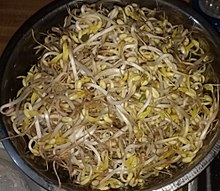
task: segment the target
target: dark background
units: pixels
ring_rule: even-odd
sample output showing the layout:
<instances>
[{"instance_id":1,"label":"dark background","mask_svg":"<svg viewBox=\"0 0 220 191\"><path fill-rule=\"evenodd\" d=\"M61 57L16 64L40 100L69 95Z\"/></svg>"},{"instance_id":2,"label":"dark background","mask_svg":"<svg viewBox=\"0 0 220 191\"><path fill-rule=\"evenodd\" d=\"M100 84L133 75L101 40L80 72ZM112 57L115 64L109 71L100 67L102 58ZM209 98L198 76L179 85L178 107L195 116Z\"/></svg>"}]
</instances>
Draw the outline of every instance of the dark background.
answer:
<instances>
[{"instance_id":1,"label":"dark background","mask_svg":"<svg viewBox=\"0 0 220 191\"><path fill-rule=\"evenodd\" d=\"M1 55L7 43L12 36L21 25L26 20L34 13L41 8L52 1L53 0L4 0L0 0L0 55Z\"/></svg>"}]
</instances>

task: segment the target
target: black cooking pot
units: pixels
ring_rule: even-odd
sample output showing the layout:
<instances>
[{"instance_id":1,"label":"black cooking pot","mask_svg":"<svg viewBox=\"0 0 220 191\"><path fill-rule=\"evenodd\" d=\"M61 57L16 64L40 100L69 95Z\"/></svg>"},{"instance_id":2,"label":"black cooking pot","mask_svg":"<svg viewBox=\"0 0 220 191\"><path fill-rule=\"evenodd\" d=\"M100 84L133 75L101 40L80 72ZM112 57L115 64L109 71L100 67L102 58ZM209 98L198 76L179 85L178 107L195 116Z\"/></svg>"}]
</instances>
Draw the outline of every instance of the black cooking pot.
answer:
<instances>
[{"instance_id":1,"label":"black cooking pot","mask_svg":"<svg viewBox=\"0 0 220 191\"><path fill-rule=\"evenodd\" d=\"M32 29L38 42L44 40L39 33L48 31L53 26L57 26L61 25L67 13L67 6L71 8L84 2L89 3L97 2L95 0L79 1L71 1L59 0L53 2L39 11L23 24L23 26L17 31L8 44L1 57L0 64L1 89L0 98L0 103L1 105L9 101L9 99L15 97L17 92L22 86L21 81L16 77L18 76L25 75L32 65L36 63L37 59L33 49L36 44L32 37ZM185 4L175 0L133 0L137 4L151 8L156 8L163 10L173 24L182 24L186 27L191 28L197 26L201 31L200 35L210 43L210 49L215 56L215 60L213 62L213 67L218 74L220 70L220 39L218 33L200 16ZM205 141L203 149L198 154L194 161L188 165L174 173L173 177L158 176L150 181L143 190L148 191L152 190L159 191L171 191L179 188L193 179L208 165L217 154L220 149L220 132L218 127L216 132L211 132ZM27 154L26 140L22 137L16 137L18 138L7 139L3 141L3 145L12 159L20 168L23 172L44 188L50 190L57 190L58 183L52 169L46 170L46 163L41 159L33 158ZM15 134L12 129L9 119L2 115L0 123L0 133L1 139ZM82 187L72 184L67 173L63 172L60 175L63 188L69 190L88 190L86 187ZM114 3L107 1L103 4L110 9ZM119 1L115 1L116 4L126 5L126 0L121 3Z\"/></svg>"}]
</instances>

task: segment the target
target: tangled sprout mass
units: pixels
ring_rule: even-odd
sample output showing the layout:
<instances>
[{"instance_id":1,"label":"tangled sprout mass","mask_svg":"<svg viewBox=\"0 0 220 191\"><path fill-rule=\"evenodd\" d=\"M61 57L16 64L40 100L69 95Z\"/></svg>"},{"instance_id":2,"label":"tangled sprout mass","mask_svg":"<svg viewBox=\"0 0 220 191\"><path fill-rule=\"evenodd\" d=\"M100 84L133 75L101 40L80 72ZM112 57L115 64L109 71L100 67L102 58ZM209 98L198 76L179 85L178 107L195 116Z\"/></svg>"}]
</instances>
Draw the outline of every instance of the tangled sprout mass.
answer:
<instances>
[{"instance_id":1,"label":"tangled sprout mass","mask_svg":"<svg viewBox=\"0 0 220 191\"><path fill-rule=\"evenodd\" d=\"M140 7L135 4L130 4L124 7L116 6L111 10L91 4L83 6L69 11L62 27L54 27L45 35L44 42L36 45L36 53L39 57L38 63L30 68L26 76L21 76L23 87L19 90L15 99L1 106L1 113L10 117L15 132L19 135L29 137L28 148L33 155L53 163L54 169L59 179L59 174L56 170L59 166L68 172L70 177L75 184L88 185L92 188L104 190L129 186L133 187L146 185L150 178L165 174L172 176L172 170L192 161L202 147L208 133L215 130L218 122L216 118L219 108L219 96L217 83L213 78L211 64L213 60L203 41L193 32L180 25L172 25L164 14L158 14L157 10L151 10L145 7Z\"/></svg>"}]
</instances>

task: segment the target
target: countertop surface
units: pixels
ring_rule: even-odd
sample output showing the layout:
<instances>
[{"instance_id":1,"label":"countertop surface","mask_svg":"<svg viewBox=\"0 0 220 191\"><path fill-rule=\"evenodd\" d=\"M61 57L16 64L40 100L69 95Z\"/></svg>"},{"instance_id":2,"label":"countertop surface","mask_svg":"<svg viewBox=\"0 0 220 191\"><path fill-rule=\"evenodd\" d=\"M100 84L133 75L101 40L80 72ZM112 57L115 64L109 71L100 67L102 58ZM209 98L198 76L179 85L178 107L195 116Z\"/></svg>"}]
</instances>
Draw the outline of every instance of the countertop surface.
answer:
<instances>
[{"instance_id":1,"label":"countertop surface","mask_svg":"<svg viewBox=\"0 0 220 191\"><path fill-rule=\"evenodd\" d=\"M0 55L1 55L6 45L12 36L21 25L33 14L41 8L52 1L53 0L17 0L19 1L13 0L0 0Z\"/></svg>"}]
</instances>

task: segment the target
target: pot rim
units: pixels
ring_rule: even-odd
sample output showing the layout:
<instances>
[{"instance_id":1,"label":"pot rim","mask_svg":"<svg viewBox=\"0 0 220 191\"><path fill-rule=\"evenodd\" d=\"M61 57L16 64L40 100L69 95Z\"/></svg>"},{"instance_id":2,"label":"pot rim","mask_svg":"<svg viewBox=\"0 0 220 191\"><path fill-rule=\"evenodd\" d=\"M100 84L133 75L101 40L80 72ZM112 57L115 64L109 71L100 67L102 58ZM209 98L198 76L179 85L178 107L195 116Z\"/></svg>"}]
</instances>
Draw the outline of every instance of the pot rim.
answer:
<instances>
[{"instance_id":1,"label":"pot rim","mask_svg":"<svg viewBox=\"0 0 220 191\"><path fill-rule=\"evenodd\" d=\"M3 79L5 68L8 62L11 53L19 42L23 35L28 32L28 30L46 16L53 13L52 12L61 9L69 4L83 1L72 0L65 0L61 1L59 0L55 0L39 10L28 19L16 32L13 36L8 43L1 56L0 61L0 69L1 87L1 91L3 91ZM220 138L216 139L216 141L212 144L214 145L204 158L195 164L190 167L190 170L185 170L172 180L167 181L150 189L145 189L145 191L149 191L153 189L153 191L170 191L175 190L181 187L192 180L209 165L214 158L218 153L220 149ZM27 175L38 184L44 188L48 190L58 190L59 188L48 178L40 176L32 167L23 160L9 138L2 141L5 148L9 155L19 168ZM215 29L201 16L190 8L188 4L174 0L153 0L151 1L161 2L166 5L170 5L186 15L197 24L198 24L200 28L205 30L212 38L212 42L215 47L220 49L220 39L219 35ZM0 138L4 138L8 136L8 134L3 121L1 117L0 124ZM220 132L216 136L220 137Z\"/></svg>"}]
</instances>

